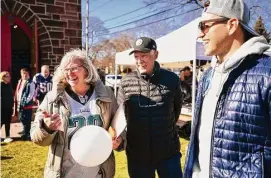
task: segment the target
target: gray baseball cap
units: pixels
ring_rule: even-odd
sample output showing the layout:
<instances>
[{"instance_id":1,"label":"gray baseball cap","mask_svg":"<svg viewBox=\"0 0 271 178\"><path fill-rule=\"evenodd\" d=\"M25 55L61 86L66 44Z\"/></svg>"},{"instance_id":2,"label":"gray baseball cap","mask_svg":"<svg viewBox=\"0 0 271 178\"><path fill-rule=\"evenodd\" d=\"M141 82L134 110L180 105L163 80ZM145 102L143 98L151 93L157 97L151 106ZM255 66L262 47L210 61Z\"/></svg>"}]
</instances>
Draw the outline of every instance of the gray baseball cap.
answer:
<instances>
[{"instance_id":1,"label":"gray baseball cap","mask_svg":"<svg viewBox=\"0 0 271 178\"><path fill-rule=\"evenodd\" d=\"M210 4L204 11L204 12L220 16L228 18L237 18L240 22L244 29L250 33L254 36L259 36L259 34L253 29L248 25L250 20L250 11L248 7L244 1L242 0L210 0Z\"/></svg>"},{"instance_id":2,"label":"gray baseball cap","mask_svg":"<svg viewBox=\"0 0 271 178\"><path fill-rule=\"evenodd\" d=\"M141 37L135 41L133 48L134 48L133 51L130 52L129 55L133 54L134 52L138 51L146 53L151 51L152 50L157 50L157 46L155 41L153 39L146 37Z\"/></svg>"}]
</instances>

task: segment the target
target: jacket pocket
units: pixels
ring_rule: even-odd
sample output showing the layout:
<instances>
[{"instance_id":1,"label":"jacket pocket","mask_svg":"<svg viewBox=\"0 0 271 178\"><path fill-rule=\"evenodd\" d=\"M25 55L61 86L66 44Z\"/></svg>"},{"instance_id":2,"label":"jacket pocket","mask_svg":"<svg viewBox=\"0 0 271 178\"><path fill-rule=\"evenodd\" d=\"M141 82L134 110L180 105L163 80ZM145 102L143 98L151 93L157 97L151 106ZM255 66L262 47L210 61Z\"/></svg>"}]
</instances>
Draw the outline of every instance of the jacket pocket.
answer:
<instances>
[{"instance_id":1,"label":"jacket pocket","mask_svg":"<svg viewBox=\"0 0 271 178\"><path fill-rule=\"evenodd\" d=\"M114 152L112 152L108 159L103 163L101 165L99 174L101 174L103 178L113 178L115 174L115 159Z\"/></svg>"}]
</instances>

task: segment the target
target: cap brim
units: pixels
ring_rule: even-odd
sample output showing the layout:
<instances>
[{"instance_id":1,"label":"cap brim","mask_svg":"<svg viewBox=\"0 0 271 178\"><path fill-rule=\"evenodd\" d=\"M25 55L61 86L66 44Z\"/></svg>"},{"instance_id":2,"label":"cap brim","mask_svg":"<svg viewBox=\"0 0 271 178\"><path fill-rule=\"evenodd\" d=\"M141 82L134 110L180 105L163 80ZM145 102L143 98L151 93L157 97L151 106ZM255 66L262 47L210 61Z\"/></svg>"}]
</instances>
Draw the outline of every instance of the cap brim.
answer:
<instances>
[{"instance_id":1,"label":"cap brim","mask_svg":"<svg viewBox=\"0 0 271 178\"><path fill-rule=\"evenodd\" d=\"M129 53L129 55L133 54L135 52L141 52L146 53L151 51L151 49L145 48L143 49L135 49Z\"/></svg>"},{"instance_id":2,"label":"cap brim","mask_svg":"<svg viewBox=\"0 0 271 178\"><path fill-rule=\"evenodd\" d=\"M245 23L240 22L243 28L248 32L254 36L260 36L260 34L259 34L253 29L247 25L243 24Z\"/></svg>"}]
</instances>

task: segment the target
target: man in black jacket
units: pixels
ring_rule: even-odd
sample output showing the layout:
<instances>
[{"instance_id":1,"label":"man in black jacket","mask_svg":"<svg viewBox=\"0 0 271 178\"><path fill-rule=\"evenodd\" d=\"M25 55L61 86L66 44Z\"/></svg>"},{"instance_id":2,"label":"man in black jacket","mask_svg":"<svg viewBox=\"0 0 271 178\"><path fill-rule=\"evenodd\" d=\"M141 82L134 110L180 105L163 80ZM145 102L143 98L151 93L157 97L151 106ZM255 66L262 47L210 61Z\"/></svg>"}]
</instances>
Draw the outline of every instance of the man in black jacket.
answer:
<instances>
[{"instance_id":1,"label":"man in black jacket","mask_svg":"<svg viewBox=\"0 0 271 178\"><path fill-rule=\"evenodd\" d=\"M156 61L158 54L156 43L152 38L142 37L135 41L134 49L130 54L134 54L135 62L137 69L135 72L129 74L122 79L118 94L118 101L119 105L123 105L125 113L127 124L126 136L125 141L128 166L128 171L131 178L154 178L156 170L160 178L182 178L182 173L180 163L181 154L180 153L180 144L177 132L176 122L178 120L181 108L180 85L178 76L172 72L160 68L160 64Z\"/></svg>"}]
</instances>

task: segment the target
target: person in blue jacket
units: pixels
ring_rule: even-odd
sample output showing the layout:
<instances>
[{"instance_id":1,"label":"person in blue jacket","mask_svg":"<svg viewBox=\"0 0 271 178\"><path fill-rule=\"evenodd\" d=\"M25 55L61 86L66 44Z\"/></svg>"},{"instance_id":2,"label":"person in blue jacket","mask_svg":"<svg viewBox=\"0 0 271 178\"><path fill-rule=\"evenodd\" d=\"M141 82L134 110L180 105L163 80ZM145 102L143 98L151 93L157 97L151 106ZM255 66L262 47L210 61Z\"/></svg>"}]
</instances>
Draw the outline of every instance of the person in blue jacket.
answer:
<instances>
[{"instance_id":1,"label":"person in blue jacket","mask_svg":"<svg viewBox=\"0 0 271 178\"><path fill-rule=\"evenodd\" d=\"M26 140L30 141L30 131L31 125L32 113L33 97L35 93L35 85L32 81L30 77L30 70L27 68L23 68L20 70L21 78L18 82L16 89L15 95L15 99L16 107L13 108L16 109L18 113L18 117L21 122L23 126L23 131L19 133L23 135L20 137L24 140Z\"/></svg>"},{"instance_id":2,"label":"person in blue jacket","mask_svg":"<svg viewBox=\"0 0 271 178\"><path fill-rule=\"evenodd\" d=\"M197 95L194 115L192 123L192 130L186 160L184 171L184 178L206 178L211 177L252 178L267 178L271 177L271 89L271 49L265 38L259 35L252 29L248 26L250 17L249 13L249 9L243 0L211 0L209 5L203 12L199 26L199 37L202 41L205 47L205 55L213 56L212 65L203 75L199 83Z\"/></svg>"}]
</instances>

